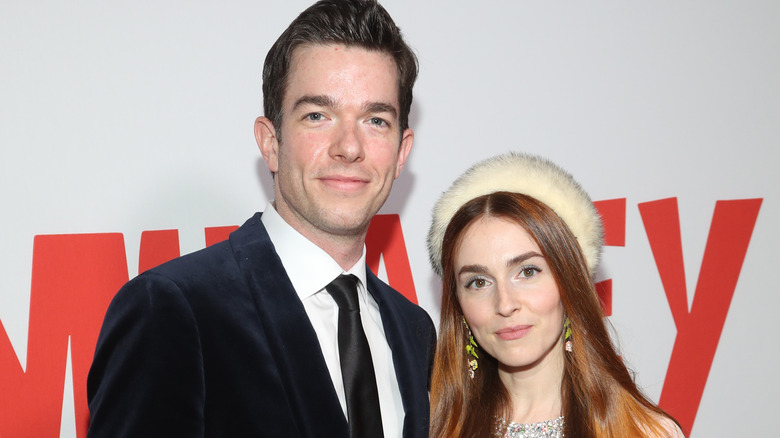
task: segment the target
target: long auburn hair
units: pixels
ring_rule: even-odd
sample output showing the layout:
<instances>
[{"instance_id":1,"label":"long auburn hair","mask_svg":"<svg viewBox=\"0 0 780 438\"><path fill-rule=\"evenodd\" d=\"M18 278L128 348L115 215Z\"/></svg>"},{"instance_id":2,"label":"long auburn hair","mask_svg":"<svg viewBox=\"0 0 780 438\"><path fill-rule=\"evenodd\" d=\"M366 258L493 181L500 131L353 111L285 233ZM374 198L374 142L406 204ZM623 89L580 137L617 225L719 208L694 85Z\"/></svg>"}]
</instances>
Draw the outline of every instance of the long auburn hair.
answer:
<instances>
[{"instance_id":1,"label":"long auburn hair","mask_svg":"<svg viewBox=\"0 0 780 438\"><path fill-rule=\"evenodd\" d=\"M454 259L466 230L477 220L487 217L501 218L515 223L526 230L539 247L555 279L565 315L571 319L573 351L565 353L563 379L561 387L562 412L565 417L565 436L580 438L621 438L629 436L662 436L665 429L659 420L670 417L639 390L612 343L592 278L576 238L558 215L544 203L526 195L508 192L498 192L476 198L464 204L452 218L444 235L442 257L442 311L432 377L431 396L431 438L467 438L492 436L496 417L506 417L511 411L510 395L498 377L498 362L483 350L479 350L479 366L473 379L468 376L466 352L467 332L456 293L457 287L454 271Z\"/></svg>"}]
</instances>

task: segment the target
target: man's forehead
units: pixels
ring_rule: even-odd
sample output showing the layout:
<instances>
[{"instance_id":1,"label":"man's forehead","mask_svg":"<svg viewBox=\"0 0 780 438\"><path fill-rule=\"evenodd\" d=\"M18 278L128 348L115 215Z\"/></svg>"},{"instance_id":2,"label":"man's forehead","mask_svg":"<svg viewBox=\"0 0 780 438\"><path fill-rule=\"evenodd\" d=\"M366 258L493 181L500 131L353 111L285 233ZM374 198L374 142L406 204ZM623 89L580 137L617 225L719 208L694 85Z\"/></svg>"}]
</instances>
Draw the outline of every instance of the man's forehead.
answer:
<instances>
[{"instance_id":1,"label":"man's forehead","mask_svg":"<svg viewBox=\"0 0 780 438\"><path fill-rule=\"evenodd\" d=\"M315 90L304 90L300 80L310 80L311 70L322 67L322 61L308 65L313 58L332 57L340 56L338 52L344 53L357 54L359 57L361 53L375 59L382 59L376 65L381 68L383 62L387 66L385 70L391 79L385 84L392 87L392 101L388 102L394 106L398 106L399 74L395 60L390 54L368 49L357 45L331 44L306 43L296 47L292 53L285 91L284 102L293 103L303 96ZM322 79L322 75L327 71L314 73L317 80ZM379 80L376 84L377 88L385 85ZM294 96L290 94L291 90L298 95Z\"/></svg>"},{"instance_id":2,"label":"man's forehead","mask_svg":"<svg viewBox=\"0 0 780 438\"><path fill-rule=\"evenodd\" d=\"M343 51L350 52L364 52L370 54L377 54L386 57L395 64L392 54L388 52L369 48L356 44L350 44L339 42L307 42L297 45L293 50L291 56L292 61L291 66L292 67L299 56L302 53L322 48L327 49L331 49L335 52Z\"/></svg>"}]
</instances>

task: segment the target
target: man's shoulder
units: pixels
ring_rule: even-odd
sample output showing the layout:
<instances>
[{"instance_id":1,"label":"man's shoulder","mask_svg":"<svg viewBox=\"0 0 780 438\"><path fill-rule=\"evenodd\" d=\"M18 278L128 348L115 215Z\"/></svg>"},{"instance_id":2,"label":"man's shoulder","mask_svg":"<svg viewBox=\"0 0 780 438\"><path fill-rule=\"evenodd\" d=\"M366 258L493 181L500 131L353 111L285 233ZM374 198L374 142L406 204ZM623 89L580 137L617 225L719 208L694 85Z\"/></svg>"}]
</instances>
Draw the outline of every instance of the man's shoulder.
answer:
<instances>
[{"instance_id":1,"label":"man's shoulder","mask_svg":"<svg viewBox=\"0 0 780 438\"><path fill-rule=\"evenodd\" d=\"M367 287L378 295L379 300L388 300L398 305L406 307L419 308L419 307L411 301L403 294L376 276L371 270L367 268L366 273Z\"/></svg>"},{"instance_id":2,"label":"man's shoulder","mask_svg":"<svg viewBox=\"0 0 780 438\"><path fill-rule=\"evenodd\" d=\"M175 302L206 311L223 305L225 295L230 294L233 298L231 303L243 302L249 298L249 288L246 276L256 266L268 266L269 264L254 260L246 261L242 254L249 252L257 253L263 251L265 247L261 244L252 243L252 239L263 239L255 236L264 232L251 222L260 215L257 215L230 234L229 238L202 249L173 259L143 272L131 279L118 291L113 300L118 306L130 308L135 307L143 308L154 302Z\"/></svg>"},{"instance_id":3,"label":"man's shoulder","mask_svg":"<svg viewBox=\"0 0 780 438\"><path fill-rule=\"evenodd\" d=\"M429 322L432 327L432 320L426 311L421 307L409 299L403 294L381 280L369 270L367 270L367 277L368 287L375 290L377 296L385 305L389 305L395 309L397 314L401 315L408 320L416 320L427 325Z\"/></svg>"},{"instance_id":4,"label":"man's shoulder","mask_svg":"<svg viewBox=\"0 0 780 438\"><path fill-rule=\"evenodd\" d=\"M220 284L240 282L242 277L242 270L247 269L247 263L252 266L256 264L267 265L268 263L249 261L246 254L253 253L256 257L261 253L274 250L272 246L264 244L269 240L260 220L260 212L248 220L241 226L232 232L226 240L221 241L199 250L177 257L141 273L127 283L126 287L137 287L139 283L163 285L167 284L183 291L208 287L213 287Z\"/></svg>"},{"instance_id":5,"label":"man's shoulder","mask_svg":"<svg viewBox=\"0 0 780 438\"><path fill-rule=\"evenodd\" d=\"M175 258L150 269L147 273L168 276L177 276L181 273L193 274L198 269L207 269L207 267L222 263L232 257L233 252L228 239L198 250Z\"/></svg>"},{"instance_id":6,"label":"man's shoulder","mask_svg":"<svg viewBox=\"0 0 780 438\"><path fill-rule=\"evenodd\" d=\"M148 272L168 276L177 276L182 273L190 275L200 272L204 269L213 273L213 268L209 269L208 267L217 265L223 267L225 262L235 259L236 251L240 251L244 246L254 244L268 237L259 218L262 213L257 213L230 234L228 238L196 251L176 257L149 270Z\"/></svg>"}]
</instances>

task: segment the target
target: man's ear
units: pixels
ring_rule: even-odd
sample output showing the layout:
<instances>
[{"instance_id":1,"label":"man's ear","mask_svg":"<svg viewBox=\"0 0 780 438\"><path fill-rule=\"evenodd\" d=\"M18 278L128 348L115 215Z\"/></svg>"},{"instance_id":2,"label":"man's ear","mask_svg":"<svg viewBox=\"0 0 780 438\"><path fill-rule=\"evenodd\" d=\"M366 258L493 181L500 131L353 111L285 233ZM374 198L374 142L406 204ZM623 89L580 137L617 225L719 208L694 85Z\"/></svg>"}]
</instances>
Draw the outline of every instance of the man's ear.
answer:
<instances>
[{"instance_id":1,"label":"man's ear","mask_svg":"<svg viewBox=\"0 0 780 438\"><path fill-rule=\"evenodd\" d=\"M409 154L411 150L413 144L414 134L412 128L408 128L403 131L398 153L397 161L394 178L398 178Z\"/></svg>"},{"instance_id":2,"label":"man's ear","mask_svg":"<svg viewBox=\"0 0 780 438\"><path fill-rule=\"evenodd\" d=\"M276 173L278 169L278 147L279 143L276 135L276 131L271 120L262 116L256 119L254 126L255 138L266 165L272 173Z\"/></svg>"}]
</instances>

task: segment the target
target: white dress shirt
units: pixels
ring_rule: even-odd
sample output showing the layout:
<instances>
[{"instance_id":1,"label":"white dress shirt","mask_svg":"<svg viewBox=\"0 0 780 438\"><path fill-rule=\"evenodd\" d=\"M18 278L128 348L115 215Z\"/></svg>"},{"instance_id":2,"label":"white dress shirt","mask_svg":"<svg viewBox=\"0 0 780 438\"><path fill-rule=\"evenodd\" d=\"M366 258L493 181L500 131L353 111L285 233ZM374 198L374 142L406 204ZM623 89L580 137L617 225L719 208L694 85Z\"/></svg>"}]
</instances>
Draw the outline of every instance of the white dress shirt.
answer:
<instances>
[{"instance_id":1,"label":"white dress shirt","mask_svg":"<svg viewBox=\"0 0 780 438\"><path fill-rule=\"evenodd\" d=\"M369 344L376 377L384 433L386 437L401 437L404 412L390 348L386 340L378 306L366 289L365 245L361 258L348 271L344 271L332 257L289 225L276 211L270 201L262 214L261 220L302 303L317 336L324 358L345 417L347 413L345 393L341 373L337 335L338 317L338 306L325 289L330 282L343 273L352 274L359 278L358 291L361 320Z\"/></svg>"}]
</instances>

